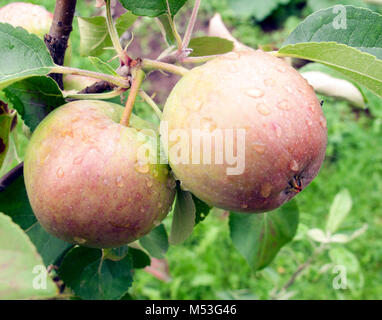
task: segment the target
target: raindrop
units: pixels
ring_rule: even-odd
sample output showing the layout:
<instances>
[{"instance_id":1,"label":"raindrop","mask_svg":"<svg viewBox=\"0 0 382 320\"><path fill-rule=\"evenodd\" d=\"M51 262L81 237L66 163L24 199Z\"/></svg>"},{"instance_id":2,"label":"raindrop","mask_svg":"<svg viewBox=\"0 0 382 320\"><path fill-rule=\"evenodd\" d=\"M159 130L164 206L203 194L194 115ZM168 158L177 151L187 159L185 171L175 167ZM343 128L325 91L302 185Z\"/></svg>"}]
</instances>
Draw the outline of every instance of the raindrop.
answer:
<instances>
[{"instance_id":1,"label":"raindrop","mask_svg":"<svg viewBox=\"0 0 382 320\"><path fill-rule=\"evenodd\" d=\"M62 167L58 168L58 169L56 173L57 177L60 178L60 179L64 177L64 171Z\"/></svg>"},{"instance_id":2,"label":"raindrop","mask_svg":"<svg viewBox=\"0 0 382 320\"><path fill-rule=\"evenodd\" d=\"M272 186L271 184L267 182L268 183L263 184L261 188L261 196L264 198L268 198L270 195L272 190Z\"/></svg>"},{"instance_id":3,"label":"raindrop","mask_svg":"<svg viewBox=\"0 0 382 320\"><path fill-rule=\"evenodd\" d=\"M145 165L139 164L138 163L135 167L135 170L140 173L144 174L149 172L149 168L150 169L148 164L143 164Z\"/></svg>"},{"instance_id":4,"label":"raindrop","mask_svg":"<svg viewBox=\"0 0 382 320\"><path fill-rule=\"evenodd\" d=\"M74 157L73 164L76 165L80 165L83 161L83 157L79 156L75 158Z\"/></svg>"},{"instance_id":5,"label":"raindrop","mask_svg":"<svg viewBox=\"0 0 382 320\"><path fill-rule=\"evenodd\" d=\"M278 103L277 107L281 110L287 111L291 109L290 103L286 100L282 100Z\"/></svg>"},{"instance_id":6,"label":"raindrop","mask_svg":"<svg viewBox=\"0 0 382 320\"><path fill-rule=\"evenodd\" d=\"M322 128L326 129L327 127L327 119L326 121L325 117L321 116L320 119L320 124Z\"/></svg>"},{"instance_id":7,"label":"raindrop","mask_svg":"<svg viewBox=\"0 0 382 320\"><path fill-rule=\"evenodd\" d=\"M290 169L295 172L299 171L299 166L296 160L292 160L292 162L290 164Z\"/></svg>"},{"instance_id":8,"label":"raindrop","mask_svg":"<svg viewBox=\"0 0 382 320\"><path fill-rule=\"evenodd\" d=\"M265 144L261 143L255 143L253 148L254 148L255 151L260 154L264 154L266 149L266 148Z\"/></svg>"},{"instance_id":9,"label":"raindrop","mask_svg":"<svg viewBox=\"0 0 382 320\"><path fill-rule=\"evenodd\" d=\"M263 103L258 103L256 107L259 113L266 116L267 114L268 116L271 112L267 106Z\"/></svg>"},{"instance_id":10,"label":"raindrop","mask_svg":"<svg viewBox=\"0 0 382 320\"><path fill-rule=\"evenodd\" d=\"M247 95L253 98L259 98L264 96L264 91L262 89L254 88L253 89L249 89L245 91L246 95Z\"/></svg>"},{"instance_id":11,"label":"raindrop","mask_svg":"<svg viewBox=\"0 0 382 320\"><path fill-rule=\"evenodd\" d=\"M123 188L124 186L123 180L121 176L119 176L116 181L117 185L119 188Z\"/></svg>"}]
</instances>

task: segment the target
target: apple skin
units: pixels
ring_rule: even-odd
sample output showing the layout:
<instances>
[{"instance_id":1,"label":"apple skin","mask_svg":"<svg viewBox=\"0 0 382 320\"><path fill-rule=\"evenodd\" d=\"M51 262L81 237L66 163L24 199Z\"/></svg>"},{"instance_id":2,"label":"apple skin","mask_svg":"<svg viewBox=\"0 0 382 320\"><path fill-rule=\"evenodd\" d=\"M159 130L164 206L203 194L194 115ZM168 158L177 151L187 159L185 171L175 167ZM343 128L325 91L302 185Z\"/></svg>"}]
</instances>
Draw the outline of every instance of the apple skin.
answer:
<instances>
[{"instance_id":1,"label":"apple skin","mask_svg":"<svg viewBox=\"0 0 382 320\"><path fill-rule=\"evenodd\" d=\"M22 2L12 2L0 8L0 22L4 23L8 23L15 27L22 27L30 33L37 35L40 39L44 39L45 34L48 34L53 20L53 14L45 9L43 6L35 5L30 3ZM71 51L72 51L70 42L69 41L65 57L65 65L69 65L71 60Z\"/></svg>"},{"instance_id":2,"label":"apple skin","mask_svg":"<svg viewBox=\"0 0 382 320\"><path fill-rule=\"evenodd\" d=\"M171 93L165 105L161 127L166 122L170 139L162 139L174 174L181 182L183 187L208 204L230 211L253 213L264 212L275 209L291 199L311 182L318 173L324 159L327 142L327 132L326 121L322 109L313 89L297 71L280 59L259 50L233 52L226 54L192 70L180 80ZM214 140L212 140L212 164L175 163L172 151L179 142L171 140L171 131L181 129L187 132L189 146L192 142L192 129L245 129L245 171L238 175L227 175L227 168L233 168L225 160L223 164L215 164ZM235 153L238 145L234 147Z\"/></svg>"},{"instance_id":3,"label":"apple skin","mask_svg":"<svg viewBox=\"0 0 382 320\"><path fill-rule=\"evenodd\" d=\"M167 165L153 164L143 164L139 153L143 144L157 156L157 148L153 142L159 142L158 134L153 131L148 123L133 115L130 121L130 127L123 126L118 123L123 111L121 106L106 102L85 100L68 103L50 113L39 125L33 134L27 149L24 166L24 175L26 188L31 206L39 222L49 233L68 242L96 248L118 247L135 240L148 233L166 217L174 200L176 184L169 172Z\"/></svg>"}]
</instances>

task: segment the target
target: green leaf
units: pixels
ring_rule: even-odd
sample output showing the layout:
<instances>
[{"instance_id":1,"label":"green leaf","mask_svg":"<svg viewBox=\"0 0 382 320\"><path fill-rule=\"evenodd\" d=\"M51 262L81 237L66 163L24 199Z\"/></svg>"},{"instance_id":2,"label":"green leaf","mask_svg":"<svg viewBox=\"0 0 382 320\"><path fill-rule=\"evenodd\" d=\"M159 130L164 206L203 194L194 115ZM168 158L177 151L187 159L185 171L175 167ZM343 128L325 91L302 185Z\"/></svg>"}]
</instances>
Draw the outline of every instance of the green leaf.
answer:
<instances>
[{"instance_id":1,"label":"green leaf","mask_svg":"<svg viewBox=\"0 0 382 320\"><path fill-rule=\"evenodd\" d=\"M307 0L308 5L312 11L316 11L329 8L329 7L333 7L333 5L353 5L357 7L367 7L367 4L362 0L319 0L321 1L313 0Z\"/></svg>"},{"instance_id":2,"label":"green leaf","mask_svg":"<svg viewBox=\"0 0 382 320\"><path fill-rule=\"evenodd\" d=\"M322 42L335 42L344 44L364 52L369 53L382 60L382 15L365 8L358 8L351 6L342 6L343 15L333 7L328 9L319 11L311 15L298 26L290 35L285 42L284 45L313 42L315 43Z\"/></svg>"},{"instance_id":3,"label":"green leaf","mask_svg":"<svg viewBox=\"0 0 382 320\"><path fill-rule=\"evenodd\" d=\"M21 116L27 126L33 131L44 118L54 109L66 103L65 100L60 89L57 84L52 78L44 76L39 77L32 77L13 84L4 89L6 96Z\"/></svg>"},{"instance_id":4,"label":"green leaf","mask_svg":"<svg viewBox=\"0 0 382 320\"><path fill-rule=\"evenodd\" d=\"M59 269L59 275L66 285L72 289L75 293L83 299L96 300L116 300L122 298L127 292L132 283L132 273L133 263L129 254L120 261L114 261L106 259L102 261L102 251L98 249L94 249L77 246L70 250L66 255Z\"/></svg>"},{"instance_id":5,"label":"green leaf","mask_svg":"<svg viewBox=\"0 0 382 320\"><path fill-rule=\"evenodd\" d=\"M336 195L332 204L330 210L328 218L326 225L326 231L332 233L336 232L345 218L346 218L350 211L352 206L352 199L350 193L346 188Z\"/></svg>"},{"instance_id":6,"label":"green leaf","mask_svg":"<svg viewBox=\"0 0 382 320\"><path fill-rule=\"evenodd\" d=\"M4 191L0 191L0 211L5 212L11 217L13 221L26 231L28 235L36 247L43 259L46 265L53 264L66 250L72 246L72 244L67 243L47 233L37 221L30 205L25 187L23 176L20 176L8 187Z\"/></svg>"},{"instance_id":7,"label":"green leaf","mask_svg":"<svg viewBox=\"0 0 382 320\"><path fill-rule=\"evenodd\" d=\"M101 16L91 17L92 18L79 17L77 18L80 32L80 36L81 40L80 45L80 55L85 56L99 56L104 52L104 48L112 46L112 42L108 30L107 25L106 18ZM121 35L136 21L137 18L138 17L129 12L127 12L117 19L115 24L118 34Z\"/></svg>"},{"instance_id":8,"label":"green leaf","mask_svg":"<svg viewBox=\"0 0 382 320\"><path fill-rule=\"evenodd\" d=\"M319 43L301 43L293 45L289 45L285 46L279 50L279 55L294 57L318 62L328 66L341 73L358 84L364 86L372 91L377 95L382 96L382 62L372 55L360 51L346 45L332 42L321 42Z\"/></svg>"},{"instance_id":9,"label":"green leaf","mask_svg":"<svg viewBox=\"0 0 382 320\"><path fill-rule=\"evenodd\" d=\"M189 46L193 51L190 55L192 57L209 56L213 55L224 54L230 52L234 49L234 43L229 40L217 37L210 37L206 36L204 37L200 37L191 39Z\"/></svg>"},{"instance_id":10,"label":"green leaf","mask_svg":"<svg viewBox=\"0 0 382 320\"><path fill-rule=\"evenodd\" d=\"M10 134L12 126L14 119L17 115L17 114L14 110L9 110L6 104L1 101L0 102L0 170L1 168L9 148L10 138Z\"/></svg>"},{"instance_id":11,"label":"green leaf","mask_svg":"<svg viewBox=\"0 0 382 320\"><path fill-rule=\"evenodd\" d=\"M163 30L165 34L164 36L168 46L175 45L176 45L176 40L167 15L162 15L158 17L158 18L163 27Z\"/></svg>"},{"instance_id":12,"label":"green leaf","mask_svg":"<svg viewBox=\"0 0 382 320\"><path fill-rule=\"evenodd\" d=\"M237 249L244 257L250 266L255 270L260 270L270 264L279 251L284 245L292 240L297 231L299 212L296 201L292 200L280 208L271 212L259 214L231 213L229 222L231 237L234 245Z\"/></svg>"},{"instance_id":13,"label":"green leaf","mask_svg":"<svg viewBox=\"0 0 382 320\"><path fill-rule=\"evenodd\" d=\"M129 10L134 14L140 16L146 16L155 17L159 16L168 12L166 0L121 0L122 5L128 10ZM183 7L187 0L168 0L171 13L172 16L176 15L177 12Z\"/></svg>"},{"instance_id":14,"label":"green leaf","mask_svg":"<svg viewBox=\"0 0 382 320\"><path fill-rule=\"evenodd\" d=\"M271 13L281 5L287 4L292 0L265 0L267 1L261 0L228 0L228 4L235 14L235 16L238 16L242 18L248 18L254 16L256 20L261 21L268 17Z\"/></svg>"},{"instance_id":15,"label":"green leaf","mask_svg":"<svg viewBox=\"0 0 382 320\"><path fill-rule=\"evenodd\" d=\"M174 213L173 217L169 242L172 245L176 245L181 243L185 241L191 234L193 230L195 223L196 216L195 215L195 205L190 192L183 191L178 188L174 207L173 212Z\"/></svg>"},{"instance_id":16,"label":"green leaf","mask_svg":"<svg viewBox=\"0 0 382 320\"><path fill-rule=\"evenodd\" d=\"M97 68L99 72L112 75L114 76L118 76L117 72L108 64L103 61L97 57L90 57L92 56L88 57L92 64Z\"/></svg>"},{"instance_id":17,"label":"green leaf","mask_svg":"<svg viewBox=\"0 0 382 320\"><path fill-rule=\"evenodd\" d=\"M1 45L0 56L0 90L8 86L13 83L32 76L40 76L48 74L55 65L48 51L44 42L35 35L28 33L26 30L19 27L15 28L8 24L0 23L0 41Z\"/></svg>"},{"instance_id":18,"label":"green leaf","mask_svg":"<svg viewBox=\"0 0 382 320\"><path fill-rule=\"evenodd\" d=\"M358 260L356 256L351 252L345 248L343 247L334 247L329 250L329 256L332 262L337 265L341 265L345 267L348 274L355 274L359 272L360 270L360 265Z\"/></svg>"},{"instance_id":19,"label":"green leaf","mask_svg":"<svg viewBox=\"0 0 382 320\"><path fill-rule=\"evenodd\" d=\"M195 205L196 213L195 221L195 225L202 221L206 218L210 211L211 211L212 207L207 204L193 195L192 196Z\"/></svg>"},{"instance_id":20,"label":"green leaf","mask_svg":"<svg viewBox=\"0 0 382 320\"><path fill-rule=\"evenodd\" d=\"M56 296L58 294L56 285L49 277L44 266L41 258L38 254L35 248L23 231L17 225L12 222L10 218L0 212L0 299L27 299L48 298Z\"/></svg>"},{"instance_id":21,"label":"green leaf","mask_svg":"<svg viewBox=\"0 0 382 320\"><path fill-rule=\"evenodd\" d=\"M139 241L143 248L146 249L149 254L153 257L158 259L162 259L166 253L168 249L169 245L167 233L165 228L163 224L161 224L150 232L150 233L140 239Z\"/></svg>"},{"instance_id":22,"label":"green leaf","mask_svg":"<svg viewBox=\"0 0 382 320\"><path fill-rule=\"evenodd\" d=\"M116 248L111 248L103 249L104 251L104 259L108 259L114 261L119 261L126 257L128 255L129 249L128 245L126 245Z\"/></svg>"},{"instance_id":23,"label":"green leaf","mask_svg":"<svg viewBox=\"0 0 382 320\"><path fill-rule=\"evenodd\" d=\"M135 248L129 247L129 253L130 257L133 262L133 268L136 269L140 269L150 265L151 261L149 257L146 253L141 250Z\"/></svg>"}]
</instances>

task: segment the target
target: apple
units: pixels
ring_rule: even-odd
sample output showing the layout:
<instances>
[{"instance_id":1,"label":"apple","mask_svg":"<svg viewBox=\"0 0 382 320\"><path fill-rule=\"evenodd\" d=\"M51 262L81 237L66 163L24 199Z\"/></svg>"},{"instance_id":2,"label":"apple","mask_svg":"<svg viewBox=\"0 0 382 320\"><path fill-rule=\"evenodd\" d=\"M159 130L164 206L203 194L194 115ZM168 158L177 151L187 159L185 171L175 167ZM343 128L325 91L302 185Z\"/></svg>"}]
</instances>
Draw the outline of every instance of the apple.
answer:
<instances>
[{"instance_id":1,"label":"apple","mask_svg":"<svg viewBox=\"0 0 382 320\"><path fill-rule=\"evenodd\" d=\"M161 127L167 129L167 134L162 133L162 137L172 170L184 189L191 191L194 195L212 206L232 211L253 213L270 211L277 208L292 198L309 184L318 173L324 159L327 142L327 124L320 104L313 89L297 71L282 60L262 51L245 50L226 54L190 71L174 88L165 105ZM203 141L211 141L211 148L203 149ZM192 134L196 131L200 132L200 139L193 139ZM227 152L237 156L236 162L233 156L227 157ZM219 134L222 139L214 139ZM200 147L195 141L201 141ZM190 158L196 154L195 160Z\"/></svg>"},{"instance_id":2,"label":"apple","mask_svg":"<svg viewBox=\"0 0 382 320\"><path fill-rule=\"evenodd\" d=\"M175 197L175 182L169 173L168 166L157 161L159 137L154 127L132 114L129 127L118 124L124 108L108 102L85 100L67 103L49 114L39 125L33 134L26 152L24 167L25 185L32 209L41 225L51 234L68 242L90 247L101 248L117 247L133 241L148 233L166 217Z\"/></svg>"},{"instance_id":3,"label":"apple","mask_svg":"<svg viewBox=\"0 0 382 320\"><path fill-rule=\"evenodd\" d=\"M53 20L53 14L45 9L44 7L24 2L12 2L0 8L0 22L4 23L8 23L15 27L21 27L29 32L34 34L38 36L39 38L44 39L45 34L48 34ZM68 47L66 51L65 60L65 65L69 65L71 58L71 45L72 44L68 43Z\"/></svg>"}]
</instances>

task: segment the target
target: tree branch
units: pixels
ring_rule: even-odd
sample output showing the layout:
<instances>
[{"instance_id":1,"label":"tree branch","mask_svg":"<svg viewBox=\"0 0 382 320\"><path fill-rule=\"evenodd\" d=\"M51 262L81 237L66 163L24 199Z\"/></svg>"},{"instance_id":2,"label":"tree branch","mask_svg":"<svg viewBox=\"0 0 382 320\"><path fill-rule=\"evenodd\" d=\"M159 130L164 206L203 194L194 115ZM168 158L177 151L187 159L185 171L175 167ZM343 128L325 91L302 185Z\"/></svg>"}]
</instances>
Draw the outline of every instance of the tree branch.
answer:
<instances>
[{"instance_id":1,"label":"tree branch","mask_svg":"<svg viewBox=\"0 0 382 320\"><path fill-rule=\"evenodd\" d=\"M44 41L52 57L54 62L58 65L63 65L69 37L72 30L72 24L76 6L76 0L57 0L56 3L53 20L49 33L50 34L45 35ZM63 79L61 74L51 74L50 76L56 81L61 89L63 89Z\"/></svg>"},{"instance_id":2,"label":"tree branch","mask_svg":"<svg viewBox=\"0 0 382 320\"><path fill-rule=\"evenodd\" d=\"M24 163L22 162L2 177L0 179L0 192L4 191L7 187L11 185L16 179L23 175L23 165Z\"/></svg>"}]
</instances>

